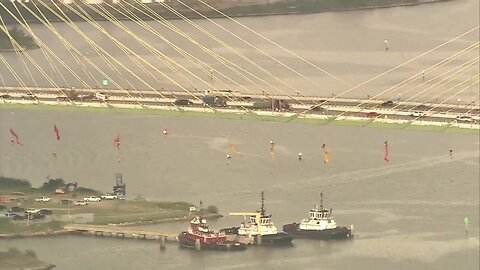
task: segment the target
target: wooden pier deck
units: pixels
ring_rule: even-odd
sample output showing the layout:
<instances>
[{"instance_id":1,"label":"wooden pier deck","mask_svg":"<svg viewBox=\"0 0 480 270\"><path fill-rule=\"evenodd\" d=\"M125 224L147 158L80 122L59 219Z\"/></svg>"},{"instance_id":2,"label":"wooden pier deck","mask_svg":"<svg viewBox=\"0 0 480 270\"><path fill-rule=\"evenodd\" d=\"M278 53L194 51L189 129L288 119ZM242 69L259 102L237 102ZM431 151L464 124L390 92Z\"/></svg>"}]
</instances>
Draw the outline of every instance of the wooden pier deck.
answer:
<instances>
[{"instance_id":1,"label":"wooden pier deck","mask_svg":"<svg viewBox=\"0 0 480 270\"><path fill-rule=\"evenodd\" d=\"M168 235L156 230L143 230L138 228L132 227L124 227L107 225L105 226L92 225L80 224L72 224L64 226L64 229L72 233L77 233L85 235L96 236L108 237L125 238L135 239L156 240L162 240L162 238L166 241L175 242L179 241L177 235L172 234Z\"/></svg>"}]
</instances>

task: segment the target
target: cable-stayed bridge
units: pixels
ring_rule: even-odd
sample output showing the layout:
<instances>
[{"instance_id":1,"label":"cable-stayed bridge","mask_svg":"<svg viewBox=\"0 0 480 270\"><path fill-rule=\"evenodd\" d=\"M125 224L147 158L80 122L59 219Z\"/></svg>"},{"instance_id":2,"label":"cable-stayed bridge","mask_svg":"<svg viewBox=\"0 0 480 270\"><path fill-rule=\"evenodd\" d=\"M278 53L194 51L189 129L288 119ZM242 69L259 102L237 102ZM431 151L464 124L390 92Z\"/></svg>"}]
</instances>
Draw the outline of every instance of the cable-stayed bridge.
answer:
<instances>
[{"instance_id":1,"label":"cable-stayed bridge","mask_svg":"<svg viewBox=\"0 0 480 270\"><path fill-rule=\"evenodd\" d=\"M117 106L221 112L226 110L248 112L270 109L255 105L276 100L288 103L290 108L270 108L277 113L283 111L290 118L311 115L330 120L339 120L354 117L374 120L397 119L408 125L418 120L437 120L446 124L464 122L470 126L478 126L479 83L478 26L474 25L422 50L398 51L392 42L382 38L375 47L367 40L359 38L358 44L345 45L337 36L324 36L317 45L329 44L329 50L315 49L314 44L301 44L309 41L294 27L282 33L281 39L287 42L295 41L294 50L276 41L275 32L282 28L263 25L263 32L250 25L257 23L240 18L232 18L218 10L207 1L197 0L194 7L189 1L176 0L174 5L167 1L152 5L136 1L104 2L100 5L84 1L64 2L60 1L0 2L1 18L0 30L10 43L11 49L0 53L0 88L3 102L58 104L74 104L94 106ZM11 34L14 26L30 36L38 48L27 51ZM205 102L204 96L217 96L225 100L226 108ZM223 18L209 19L207 12ZM184 105L177 100L189 100ZM273 18L265 22L279 22ZM297 41L295 34L304 38Z\"/></svg>"}]
</instances>

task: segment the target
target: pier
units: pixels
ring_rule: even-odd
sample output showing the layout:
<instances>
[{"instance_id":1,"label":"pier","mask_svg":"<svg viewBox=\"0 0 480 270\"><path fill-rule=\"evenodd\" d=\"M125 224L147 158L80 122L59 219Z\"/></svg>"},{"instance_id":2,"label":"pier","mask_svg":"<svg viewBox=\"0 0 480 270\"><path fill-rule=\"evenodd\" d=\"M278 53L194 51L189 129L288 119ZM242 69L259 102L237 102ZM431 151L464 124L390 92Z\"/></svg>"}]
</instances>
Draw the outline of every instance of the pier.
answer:
<instances>
[{"instance_id":1,"label":"pier","mask_svg":"<svg viewBox=\"0 0 480 270\"><path fill-rule=\"evenodd\" d=\"M144 230L137 228L130 227L108 226L87 225L83 224L73 224L65 226L65 230L71 233L79 234L84 235L102 237L109 237L131 239L154 240L169 242L177 242L178 240L177 235L170 234L170 235L154 230Z\"/></svg>"}]
</instances>

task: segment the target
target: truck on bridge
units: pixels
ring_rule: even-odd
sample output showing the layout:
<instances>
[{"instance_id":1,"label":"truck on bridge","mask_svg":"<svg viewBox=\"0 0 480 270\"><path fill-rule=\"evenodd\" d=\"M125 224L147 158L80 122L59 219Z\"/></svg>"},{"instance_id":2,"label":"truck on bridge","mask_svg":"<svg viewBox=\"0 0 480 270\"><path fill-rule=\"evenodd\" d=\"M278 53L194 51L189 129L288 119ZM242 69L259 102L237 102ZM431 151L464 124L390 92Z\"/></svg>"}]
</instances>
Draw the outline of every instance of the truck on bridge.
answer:
<instances>
[{"instance_id":1,"label":"truck on bridge","mask_svg":"<svg viewBox=\"0 0 480 270\"><path fill-rule=\"evenodd\" d=\"M226 101L224 97L214 96L207 95L203 97L203 104L204 106L215 107L226 107L227 105Z\"/></svg>"},{"instance_id":2,"label":"truck on bridge","mask_svg":"<svg viewBox=\"0 0 480 270\"><path fill-rule=\"evenodd\" d=\"M290 106L285 100L277 99L271 99L273 100L265 101L257 101L253 103L252 108L254 109L263 110L282 111L286 111L290 110Z\"/></svg>"}]
</instances>

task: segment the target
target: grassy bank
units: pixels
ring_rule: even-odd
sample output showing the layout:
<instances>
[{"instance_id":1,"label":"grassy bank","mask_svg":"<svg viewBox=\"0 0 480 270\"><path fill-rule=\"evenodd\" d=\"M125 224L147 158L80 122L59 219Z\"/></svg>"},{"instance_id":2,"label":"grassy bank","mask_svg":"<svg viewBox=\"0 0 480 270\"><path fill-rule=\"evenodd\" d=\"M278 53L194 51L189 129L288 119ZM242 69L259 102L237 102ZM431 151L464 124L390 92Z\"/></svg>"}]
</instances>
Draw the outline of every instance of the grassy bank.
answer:
<instances>
[{"instance_id":1,"label":"grassy bank","mask_svg":"<svg viewBox=\"0 0 480 270\"><path fill-rule=\"evenodd\" d=\"M224 10L225 13L231 16L241 16L247 14L272 14L295 13L314 13L326 11L334 11L358 9L386 7L405 5L414 5L435 1L415 0L354 0L356 1L348 0L294 0L292 1L282 1L269 4L264 4L245 6L237 6Z\"/></svg>"},{"instance_id":2,"label":"grassy bank","mask_svg":"<svg viewBox=\"0 0 480 270\"><path fill-rule=\"evenodd\" d=\"M103 200L99 202L89 202L88 205L76 206L72 203L77 200L83 200L84 195L67 191L66 194L56 194L51 190L52 184L62 183L64 182L51 179L43 184L39 194L39 189L31 188L31 184L26 180L4 177L0 177L0 205L5 206L4 212L14 207L41 209L52 209L52 215L47 215L45 220L15 220L5 217L0 212L0 234L14 234L29 235L39 233L49 233L62 231L65 224L79 220L83 223L96 225L119 224L136 224L166 221L182 218L190 216L190 208L193 204L185 202L164 202L148 201L139 198L134 200ZM196 214L213 217L220 217L217 207L211 205L204 209L201 202ZM34 199L40 194L51 197L50 202L38 202ZM16 214L23 215L23 210ZM65 203L68 199L71 203ZM91 196L91 193L84 196Z\"/></svg>"},{"instance_id":3,"label":"grassy bank","mask_svg":"<svg viewBox=\"0 0 480 270\"><path fill-rule=\"evenodd\" d=\"M0 110L18 109L22 109L35 111L40 110L63 111L77 111L94 112L117 113L149 115L158 115L171 116L190 117L213 118L223 119L240 120L273 121L289 123L309 124L318 125L351 126L370 128L381 128L440 132L447 132L469 134L480 134L479 130L467 129L450 126L446 127L440 126L420 126L389 123L361 121L343 120L319 119L295 118L289 118L280 116L258 115L251 113L242 114L219 112L215 113L203 112L181 111L174 111L155 109L138 109L105 107L101 108L91 107L67 106L49 105L15 104L5 104L0 104Z\"/></svg>"}]
</instances>

